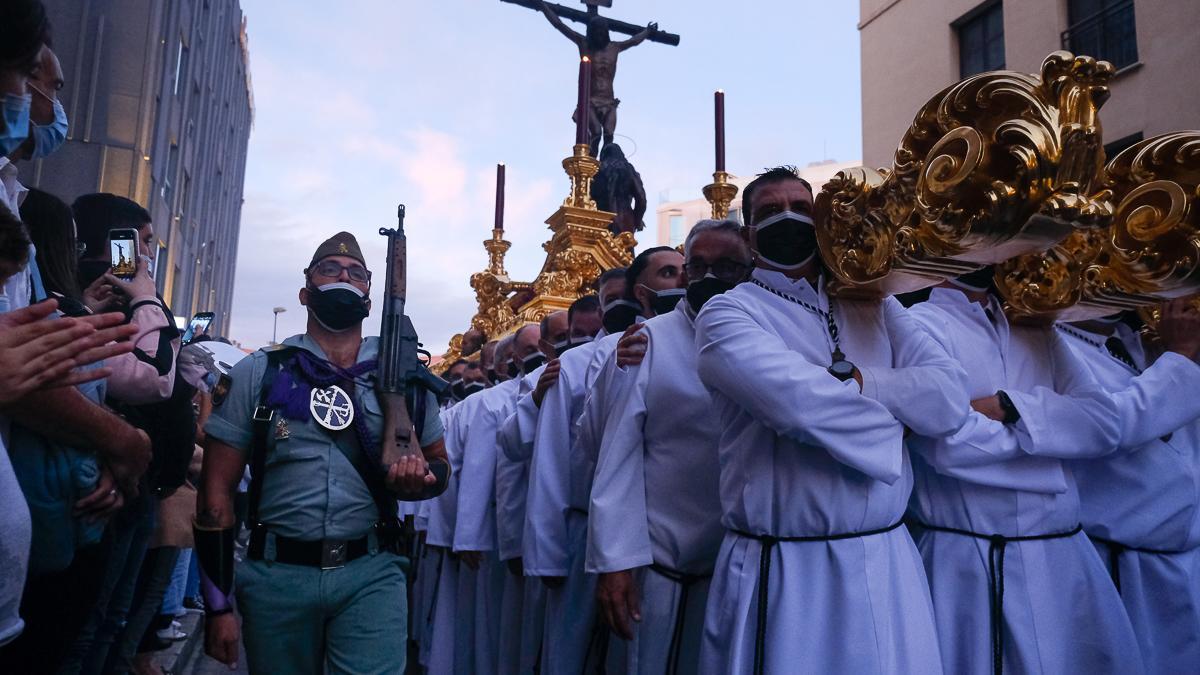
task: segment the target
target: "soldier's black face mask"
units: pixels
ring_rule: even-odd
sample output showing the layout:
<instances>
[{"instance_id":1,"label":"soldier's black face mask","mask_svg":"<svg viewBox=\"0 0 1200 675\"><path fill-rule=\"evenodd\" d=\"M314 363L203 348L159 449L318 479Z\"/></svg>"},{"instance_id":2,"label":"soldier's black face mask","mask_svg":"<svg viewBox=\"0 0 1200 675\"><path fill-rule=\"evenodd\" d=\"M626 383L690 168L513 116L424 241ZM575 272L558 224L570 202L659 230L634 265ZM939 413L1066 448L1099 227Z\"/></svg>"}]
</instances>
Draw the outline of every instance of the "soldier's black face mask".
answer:
<instances>
[{"instance_id":1,"label":"soldier's black face mask","mask_svg":"<svg viewBox=\"0 0 1200 675\"><path fill-rule=\"evenodd\" d=\"M465 386L462 380L457 380L452 383L451 388L452 394L456 400L463 400L466 395Z\"/></svg>"},{"instance_id":2,"label":"soldier's black face mask","mask_svg":"<svg viewBox=\"0 0 1200 675\"><path fill-rule=\"evenodd\" d=\"M336 282L309 289L309 298L307 306L319 323L328 330L335 332L341 332L361 323L369 313L368 299L362 291L348 283Z\"/></svg>"},{"instance_id":3,"label":"soldier's black face mask","mask_svg":"<svg viewBox=\"0 0 1200 675\"><path fill-rule=\"evenodd\" d=\"M473 394L483 391L486 387L482 382L474 381L465 384L463 387L464 392L463 397L464 399Z\"/></svg>"}]
</instances>

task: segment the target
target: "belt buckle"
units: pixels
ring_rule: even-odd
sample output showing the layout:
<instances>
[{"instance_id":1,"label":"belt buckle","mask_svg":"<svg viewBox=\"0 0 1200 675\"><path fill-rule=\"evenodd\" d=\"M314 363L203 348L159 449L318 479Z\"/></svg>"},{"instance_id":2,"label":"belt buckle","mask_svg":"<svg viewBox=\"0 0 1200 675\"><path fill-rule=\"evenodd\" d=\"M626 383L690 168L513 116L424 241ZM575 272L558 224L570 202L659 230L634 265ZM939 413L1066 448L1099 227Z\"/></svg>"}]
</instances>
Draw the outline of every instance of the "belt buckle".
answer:
<instances>
[{"instance_id":1,"label":"belt buckle","mask_svg":"<svg viewBox=\"0 0 1200 675\"><path fill-rule=\"evenodd\" d=\"M321 569L325 570L336 569L344 567L346 563L347 551L347 542L343 540L326 540L322 542L321 559Z\"/></svg>"}]
</instances>

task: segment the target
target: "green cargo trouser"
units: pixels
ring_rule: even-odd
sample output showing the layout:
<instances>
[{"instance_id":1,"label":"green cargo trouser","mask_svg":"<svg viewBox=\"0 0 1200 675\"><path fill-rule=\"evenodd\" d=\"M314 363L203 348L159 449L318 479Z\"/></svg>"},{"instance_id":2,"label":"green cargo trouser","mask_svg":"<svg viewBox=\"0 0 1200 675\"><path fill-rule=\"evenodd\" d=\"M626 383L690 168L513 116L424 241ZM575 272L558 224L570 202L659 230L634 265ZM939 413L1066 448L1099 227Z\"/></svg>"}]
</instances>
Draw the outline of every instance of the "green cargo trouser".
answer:
<instances>
[{"instance_id":1,"label":"green cargo trouser","mask_svg":"<svg viewBox=\"0 0 1200 675\"><path fill-rule=\"evenodd\" d=\"M402 557L385 551L360 557L341 568L326 570L267 561L244 560L237 568L237 597L249 669L252 674L285 673L299 675L347 674L366 675L404 672L406 663L407 609L406 586Z\"/></svg>"}]
</instances>

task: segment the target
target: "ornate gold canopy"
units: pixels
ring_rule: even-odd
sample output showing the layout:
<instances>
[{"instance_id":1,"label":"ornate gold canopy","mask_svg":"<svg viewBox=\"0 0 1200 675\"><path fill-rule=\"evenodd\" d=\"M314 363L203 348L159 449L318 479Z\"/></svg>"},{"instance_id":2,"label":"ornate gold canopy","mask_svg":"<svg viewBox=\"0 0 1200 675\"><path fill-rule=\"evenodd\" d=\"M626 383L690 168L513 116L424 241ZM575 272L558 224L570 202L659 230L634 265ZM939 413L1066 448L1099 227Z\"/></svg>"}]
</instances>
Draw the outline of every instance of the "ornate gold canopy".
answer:
<instances>
[{"instance_id":1,"label":"ornate gold canopy","mask_svg":"<svg viewBox=\"0 0 1200 675\"><path fill-rule=\"evenodd\" d=\"M831 288L839 295L874 297L920 289L991 264L1007 310L1016 320L1034 322L1088 318L1140 307L1200 291L1200 219L1197 215L1200 177L1200 132L1179 132L1148 139L1120 153L1105 166L1099 110L1109 96L1108 83L1114 71L1110 63L1059 51L1045 58L1039 76L999 70L970 77L938 93L917 114L889 169L856 168L838 173L815 198L817 235L823 260L834 278Z\"/></svg>"},{"instance_id":2,"label":"ornate gold canopy","mask_svg":"<svg viewBox=\"0 0 1200 675\"><path fill-rule=\"evenodd\" d=\"M815 197L816 232L822 259L831 273L831 290L841 296L877 297L919 289L994 264L996 283L1013 320L1037 323L1088 318L1134 308L1153 320L1151 308L1166 299L1200 294L1200 131L1181 131L1143 140L1105 163L1099 111L1110 95L1112 64L1058 50L1046 57L1038 74L999 71L979 74L945 88L918 111L889 168L858 167L838 173ZM552 233L543 267L533 282L513 282L504 269L503 258L510 245L498 228L484 245L490 258L487 269L470 277L479 306L470 324L494 339L567 306L587 291L603 269L630 264L635 243L631 234L612 235L607 228L615 214L599 211L590 197L590 184L600 165L578 144L562 164L571 181L571 194L547 221ZM704 190L717 218L725 216L736 189L721 170ZM446 363L458 357L462 335L454 336Z\"/></svg>"},{"instance_id":3,"label":"ornate gold canopy","mask_svg":"<svg viewBox=\"0 0 1200 675\"><path fill-rule=\"evenodd\" d=\"M543 247L547 255L541 270L533 282L512 281L504 268L504 256L512 244L504 239L502 230L493 229L492 238L483 242L489 257L488 268L471 276L470 283L476 294L477 310L470 323L471 327L482 331L491 339L510 334L523 325L538 321L552 312L566 309L577 299L590 292L596 279L606 269L629 265L636 242L632 233L612 234L608 228L616 214L598 210L590 195L592 179L599 170L599 162L588 154L588 145L582 144L573 146L573 154L561 163L571 182L571 190L564 203L546 220L552 235ZM461 356L462 334L457 334L452 338L442 363L449 364Z\"/></svg>"}]
</instances>

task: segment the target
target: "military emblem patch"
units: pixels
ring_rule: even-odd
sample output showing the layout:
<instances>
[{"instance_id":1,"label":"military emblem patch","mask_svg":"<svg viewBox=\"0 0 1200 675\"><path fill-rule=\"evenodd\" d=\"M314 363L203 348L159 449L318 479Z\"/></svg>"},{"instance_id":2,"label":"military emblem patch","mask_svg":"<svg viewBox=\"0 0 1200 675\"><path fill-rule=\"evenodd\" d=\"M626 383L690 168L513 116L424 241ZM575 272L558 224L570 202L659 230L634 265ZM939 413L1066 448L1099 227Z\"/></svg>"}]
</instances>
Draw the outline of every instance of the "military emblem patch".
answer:
<instances>
[{"instance_id":1,"label":"military emblem patch","mask_svg":"<svg viewBox=\"0 0 1200 675\"><path fill-rule=\"evenodd\" d=\"M354 406L350 397L340 386L332 385L323 389L312 389L310 396L310 412L317 423L326 428L335 431L340 431L350 426L354 418Z\"/></svg>"}]
</instances>

